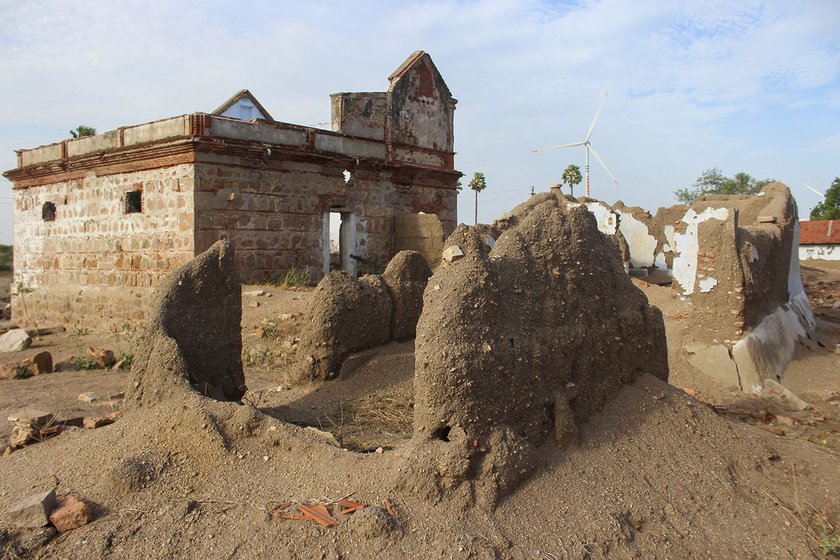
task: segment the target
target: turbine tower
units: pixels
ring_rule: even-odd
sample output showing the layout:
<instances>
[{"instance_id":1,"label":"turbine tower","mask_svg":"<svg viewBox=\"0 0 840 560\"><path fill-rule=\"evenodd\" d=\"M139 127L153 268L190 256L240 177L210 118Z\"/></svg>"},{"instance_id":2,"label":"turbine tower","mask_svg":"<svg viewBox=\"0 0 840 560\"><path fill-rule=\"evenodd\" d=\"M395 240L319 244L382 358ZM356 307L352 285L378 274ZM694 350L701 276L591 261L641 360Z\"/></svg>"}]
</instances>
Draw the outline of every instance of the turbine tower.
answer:
<instances>
[{"instance_id":1,"label":"turbine tower","mask_svg":"<svg viewBox=\"0 0 840 560\"><path fill-rule=\"evenodd\" d=\"M581 146L585 146L585 193L588 198L590 194L590 151L597 160L612 179L616 185L618 181L608 168L599 154L591 144L590 140L594 127L606 101L608 92L605 92L604 98L600 106L597 111L585 138L583 141L564 144L531 150L534 152Z\"/></svg>"}]
</instances>

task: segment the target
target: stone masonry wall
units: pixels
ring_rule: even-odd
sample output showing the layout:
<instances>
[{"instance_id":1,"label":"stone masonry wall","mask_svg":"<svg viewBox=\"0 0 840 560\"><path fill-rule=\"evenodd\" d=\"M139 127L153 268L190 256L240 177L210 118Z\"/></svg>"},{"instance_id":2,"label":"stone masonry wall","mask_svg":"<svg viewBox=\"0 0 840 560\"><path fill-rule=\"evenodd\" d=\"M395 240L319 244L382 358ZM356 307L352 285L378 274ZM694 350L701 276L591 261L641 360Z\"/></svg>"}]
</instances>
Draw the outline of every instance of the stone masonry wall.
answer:
<instances>
[{"instance_id":1,"label":"stone masonry wall","mask_svg":"<svg viewBox=\"0 0 840 560\"><path fill-rule=\"evenodd\" d=\"M20 285L25 289L13 299L13 320L21 325L41 327L59 325L101 329L120 328L126 324L139 325L145 318L153 288L163 275L194 257L193 237L193 171L189 164L169 168L101 176L90 173L84 178L13 191L15 210L14 239L15 246L14 287ZM142 191L142 213L125 214L125 192ZM55 221L44 221L43 206L48 202L55 205Z\"/></svg>"},{"instance_id":2,"label":"stone masonry wall","mask_svg":"<svg viewBox=\"0 0 840 560\"><path fill-rule=\"evenodd\" d=\"M406 186L396 185L388 171L358 168L351 171L349 182L345 182L343 167L284 161L281 170L263 170L213 163L196 163L196 252L201 252L220 239L227 239L235 246L238 271L246 284L278 280L290 269L306 271L312 281L319 279L324 275L326 214L333 206L353 214L354 231L352 253L374 263L385 263L394 255L394 216L420 212L437 213L448 233L455 227L457 191L416 185Z\"/></svg>"}]
</instances>

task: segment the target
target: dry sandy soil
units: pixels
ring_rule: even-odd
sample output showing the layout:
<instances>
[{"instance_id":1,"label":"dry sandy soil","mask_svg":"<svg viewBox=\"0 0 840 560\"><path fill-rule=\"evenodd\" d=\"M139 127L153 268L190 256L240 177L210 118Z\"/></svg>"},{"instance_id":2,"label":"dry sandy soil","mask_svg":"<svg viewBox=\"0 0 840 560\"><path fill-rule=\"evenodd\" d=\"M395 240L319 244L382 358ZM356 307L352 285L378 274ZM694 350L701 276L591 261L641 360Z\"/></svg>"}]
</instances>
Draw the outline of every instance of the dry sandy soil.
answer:
<instances>
[{"instance_id":1,"label":"dry sandy soil","mask_svg":"<svg viewBox=\"0 0 840 560\"><path fill-rule=\"evenodd\" d=\"M814 407L801 413L776 403L726 392L698 378L679 354L684 334L680 319L692 310L668 288L636 283L665 315L671 370L671 385L648 376L625 388L583 427L579 445L568 451L546 444L537 474L491 512L458 500L429 503L401 484L402 470L412 463L400 446L411 434L413 387L413 343L390 344L341 379L307 387L288 387L286 376L309 293L255 285L244 288L242 331L248 407L217 404L230 412L224 427L210 426L204 411L173 409L170 414L136 412L98 430L67 429L57 436L0 458L0 558L404 558L420 556L430 558L795 558L829 557L840 527L840 357L833 352L840 339L840 313L832 306L840 297L840 265L810 262L802 271L818 317L818 335L825 348L800 348L783 382ZM0 415L4 418L21 407L33 407L65 417L101 415L122 406L116 395L131 388L130 373L120 370L68 371L0 383ZM18 531L9 524L4 512L23 497L57 486L58 495L73 494L93 505L95 522L62 535L51 528ZM28 351L2 357L2 361L20 360L46 348L59 360L69 360L91 345L129 354L137 334L66 332L39 337ZM278 519L272 511L293 512L298 503L327 503L342 523L326 529L307 521ZM338 515L337 501L348 496L369 506L349 515ZM78 400L80 393L94 393L98 399L89 404ZM12 424L0 421L0 437L7 438ZM272 296L247 293L259 289ZM296 428L288 423L331 433Z\"/></svg>"}]
</instances>

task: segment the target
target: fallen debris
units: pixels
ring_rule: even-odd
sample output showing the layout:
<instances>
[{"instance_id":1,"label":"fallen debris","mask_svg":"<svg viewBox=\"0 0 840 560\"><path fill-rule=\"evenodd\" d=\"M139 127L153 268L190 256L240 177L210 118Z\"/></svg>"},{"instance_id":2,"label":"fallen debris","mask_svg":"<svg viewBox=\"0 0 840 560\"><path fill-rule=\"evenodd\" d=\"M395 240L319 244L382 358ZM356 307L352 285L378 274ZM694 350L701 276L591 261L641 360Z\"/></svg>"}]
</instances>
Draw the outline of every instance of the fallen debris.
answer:
<instances>
[{"instance_id":1,"label":"fallen debris","mask_svg":"<svg viewBox=\"0 0 840 560\"><path fill-rule=\"evenodd\" d=\"M796 410L803 411L812 408L811 405L797 396L788 389L778 382L772 379L764 379L764 388L761 392L762 397L774 399L779 402L787 404Z\"/></svg>"},{"instance_id":2,"label":"fallen debris","mask_svg":"<svg viewBox=\"0 0 840 560\"><path fill-rule=\"evenodd\" d=\"M99 348L87 348L87 354L88 358L95 363L98 369L106 369L114 366L117 361L113 351Z\"/></svg>"},{"instance_id":3,"label":"fallen debris","mask_svg":"<svg viewBox=\"0 0 840 560\"><path fill-rule=\"evenodd\" d=\"M55 490L53 489L45 492L26 497L10 509L8 513L11 520L15 526L22 528L39 528L47 525L50 521L49 517L50 513L56 506L56 497Z\"/></svg>"},{"instance_id":4,"label":"fallen debris","mask_svg":"<svg viewBox=\"0 0 840 560\"><path fill-rule=\"evenodd\" d=\"M343 499L339 501L338 505L344 509L340 511L340 515L345 515L353 513L366 507L366 505L360 502L353 500L347 499Z\"/></svg>"},{"instance_id":5,"label":"fallen debris","mask_svg":"<svg viewBox=\"0 0 840 560\"><path fill-rule=\"evenodd\" d=\"M31 409L24 409L9 416L8 420L14 423L9 440L10 446L13 450L34 443L42 441L61 432L61 426L55 422L55 418L53 414Z\"/></svg>"},{"instance_id":6,"label":"fallen debris","mask_svg":"<svg viewBox=\"0 0 840 560\"><path fill-rule=\"evenodd\" d=\"M67 496L59 501L55 508L49 516L49 520L59 532L66 532L78 528L87 524L92 520L92 512L86 503L72 496Z\"/></svg>"},{"instance_id":7,"label":"fallen debris","mask_svg":"<svg viewBox=\"0 0 840 560\"><path fill-rule=\"evenodd\" d=\"M117 411L102 417L85 417L83 421L83 427L86 429L95 429L112 424L121 417L121 412Z\"/></svg>"},{"instance_id":8,"label":"fallen debris","mask_svg":"<svg viewBox=\"0 0 840 560\"><path fill-rule=\"evenodd\" d=\"M21 351L27 349L32 344L32 339L25 329L17 328L18 329L13 329L0 336L0 353Z\"/></svg>"},{"instance_id":9,"label":"fallen debris","mask_svg":"<svg viewBox=\"0 0 840 560\"><path fill-rule=\"evenodd\" d=\"M338 525L338 520L330 514L329 510L323 504L307 505L302 504L297 506L302 515L290 515L277 510L274 513L275 517L287 520L298 520L311 521L326 528L334 527Z\"/></svg>"}]
</instances>

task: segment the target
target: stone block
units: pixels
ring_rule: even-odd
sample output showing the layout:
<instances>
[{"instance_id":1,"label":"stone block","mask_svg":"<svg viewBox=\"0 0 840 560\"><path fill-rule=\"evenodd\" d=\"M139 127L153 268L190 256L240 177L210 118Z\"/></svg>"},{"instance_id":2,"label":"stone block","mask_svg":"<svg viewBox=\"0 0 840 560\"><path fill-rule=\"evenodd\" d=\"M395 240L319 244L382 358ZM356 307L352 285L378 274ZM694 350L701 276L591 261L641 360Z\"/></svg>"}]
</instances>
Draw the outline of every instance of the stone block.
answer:
<instances>
[{"instance_id":1,"label":"stone block","mask_svg":"<svg viewBox=\"0 0 840 560\"><path fill-rule=\"evenodd\" d=\"M19 329L13 329L0 336L0 352L12 352L25 350L31 345L32 339L26 331L27 330L18 328Z\"/></svg>"},{"instance_id":2,"label":"stone block","mask_svg":"<svg viewBox=\"0 0 840 560\"><path fill-rule=\"evenodd\" d=\"M20 501L8 511L9 518L15 526L22 528L38 528L46 526L50 521L49 516L56 505L56 500L55 489L45 492L27 497Z\"/></svg>"},{"instance_id":3,"label":"stone block","mask_svg":"<svg viewBox=\"0 0 840 560\"><path fill-rule=\"evenodd\" d=\"M762 392L762 396L772 398L786 404L790 405L794 410L803 411L812 408L812 405L800 398L774 379L764 379L764 388Z\"/></svg>"},{"instance_id":4,"label":"stone block","mask_svg":"<svg viewBox=\"0 0 840 560\"><path fill-rule=\"evenodd\" d=\"M718 344L716 345L694 345L684 347L689 354L688 359L689 363L709 377L718 381L728 388L741 389L737 366L730 356L729 351L725 346Z\"/></svg>"}]
</instances>

